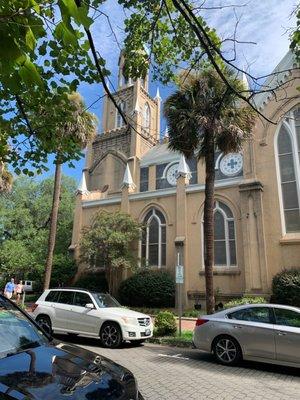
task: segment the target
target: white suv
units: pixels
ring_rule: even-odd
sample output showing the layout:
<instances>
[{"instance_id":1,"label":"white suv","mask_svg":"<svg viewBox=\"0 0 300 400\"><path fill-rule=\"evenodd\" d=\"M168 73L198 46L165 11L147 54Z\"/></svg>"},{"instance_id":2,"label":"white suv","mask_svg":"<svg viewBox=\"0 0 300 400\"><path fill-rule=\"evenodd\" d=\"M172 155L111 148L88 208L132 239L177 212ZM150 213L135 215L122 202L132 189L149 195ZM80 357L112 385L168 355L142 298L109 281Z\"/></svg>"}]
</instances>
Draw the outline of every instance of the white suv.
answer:
<instances>
[{"instance_id":1,"label":"white suv","mask_svg":"<svg viewBox=\"0 0 300 400\"><path fill-rule=\"evenodd\" d=\"M32 310L34 318L39 323L50 331L95 337L100 337L103 346L113 348L118 347L122 341L127 340L137 343L141 343L153 335L153 325L150 316L124 308L112 297L108 294L103 294L90 291L84 289L70 288L61 288L59 289L51 289L44 292L34 305Z\"/></svg>"}]
</instances>

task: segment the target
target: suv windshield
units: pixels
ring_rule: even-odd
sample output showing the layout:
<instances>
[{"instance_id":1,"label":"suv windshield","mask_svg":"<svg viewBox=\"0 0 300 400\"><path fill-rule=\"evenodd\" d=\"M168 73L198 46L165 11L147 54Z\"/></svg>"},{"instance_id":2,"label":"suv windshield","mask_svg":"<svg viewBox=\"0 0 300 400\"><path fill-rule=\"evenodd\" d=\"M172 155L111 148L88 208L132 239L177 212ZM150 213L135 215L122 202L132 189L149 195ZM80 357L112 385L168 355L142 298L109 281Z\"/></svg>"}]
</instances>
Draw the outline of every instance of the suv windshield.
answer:
<instances>
[{"instance_id":1,"label":"suv windshield","mask_svg":"<svg viewBox=\"0 0 300 400\"><path fill-rule=\"evenodd\" d=\"M28 349L36 347L47 342L46 337L14 306L5 298L0 297L0 359Z\"/></svg>"},{"instance_id":2,"label":"suv windshield","mask_svg":"<svg viewBox=\"0 0 300 400\"><path fill-rule=\"evenodd\" d=\"M120 303L114 298L108 294L94 293L93 296L96 301L97 305L101 308L114 307L121 307Z\"/></svg>"}]
</instances>

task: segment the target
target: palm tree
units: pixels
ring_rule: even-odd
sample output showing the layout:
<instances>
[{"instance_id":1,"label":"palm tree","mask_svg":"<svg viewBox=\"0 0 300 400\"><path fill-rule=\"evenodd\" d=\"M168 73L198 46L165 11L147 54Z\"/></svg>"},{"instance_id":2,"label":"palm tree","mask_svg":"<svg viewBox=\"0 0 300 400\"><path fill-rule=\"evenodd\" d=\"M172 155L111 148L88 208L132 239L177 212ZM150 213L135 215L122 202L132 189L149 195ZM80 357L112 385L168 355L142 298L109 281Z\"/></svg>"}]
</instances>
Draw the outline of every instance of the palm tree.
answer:
<instances>
[{"instance_id":1,"label":"palm tree","mask_svg":"<svg viewBox=\"0 0 300 400\"><path fill-rule=\"evenodd\" d=\"M96 119L95 115L88 112L85 109L82 97L77 93L73 93L68 96L68 98L73 111L71 120L64 121L63 123L56 127L56 134L61 137L62 141L66 138L72 137L74 140L74 145L80 148L85 148L88 143L92 141L96 133ZM53 197L51 214L50 219L50 227L48 241L48 247L44 280L44 290L49 288L52 270L53 259L56 237L57 224L61 187L61 181L63 157L62 151L58 148L56 153L55 162L55 171Z\"/></svg>"},{"instance_id":2,"label":"palm tree","mask_svg":"<svg viewBox=\"0 0 300 400\"><path fill-rule=\"evenodd\" d=\"M0 161L0 193L3 193L8 192L11 190L12 184L13 179L12 174L9 173L5 167L5 165L4 163Z\"/></svg>"},{"instance_id":3,"label":"palm tree","mask_svg":"<svg viewBox=\"0 0 300 400\"><path fill-rule=\"evenodd\" d=\"M204 222L204 253L207 313L213 313L215 306L213 279L214 249L214 192L215 170L215 152L217 148L224 153L241 151L244 140L250 137L252 127L254 120L254 115L250 108L239 101L233 90L228 88L212 68L206 67L200 72L187 75L180 77L179 89L166 100L164 107L164 112L169 129L169 148L183 153L188 157L196 155L198 159L205 158L205 183ZM227 78L233 88L238 91L245 91L246 89L241 81L235 77L231 71L225 70Z\"/></svg>"}]
</instances>

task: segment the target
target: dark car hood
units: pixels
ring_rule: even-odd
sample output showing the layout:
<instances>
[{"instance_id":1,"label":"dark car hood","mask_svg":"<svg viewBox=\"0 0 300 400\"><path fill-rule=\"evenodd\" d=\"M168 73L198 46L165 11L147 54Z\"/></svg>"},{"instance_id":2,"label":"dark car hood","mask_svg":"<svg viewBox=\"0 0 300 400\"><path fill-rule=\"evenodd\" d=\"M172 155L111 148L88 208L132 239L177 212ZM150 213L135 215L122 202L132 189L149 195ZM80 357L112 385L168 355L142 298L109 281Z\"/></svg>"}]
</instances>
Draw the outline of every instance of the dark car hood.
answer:
<instances>
[{"instance_id":1,"label":"dark car hood","mask_svg":"<svg viewBox=\"0 0 300 400\"><path fill-rule=\"evenodd\" d=\"M53 341L46 345L27 350L0 360L0 399L37 400L47 400L74 399L79 400L118 399L127 400L136 398L136 387L134 378L131 372L107 359L84 349L64 343Z\"/></svg>"}]
</instances>

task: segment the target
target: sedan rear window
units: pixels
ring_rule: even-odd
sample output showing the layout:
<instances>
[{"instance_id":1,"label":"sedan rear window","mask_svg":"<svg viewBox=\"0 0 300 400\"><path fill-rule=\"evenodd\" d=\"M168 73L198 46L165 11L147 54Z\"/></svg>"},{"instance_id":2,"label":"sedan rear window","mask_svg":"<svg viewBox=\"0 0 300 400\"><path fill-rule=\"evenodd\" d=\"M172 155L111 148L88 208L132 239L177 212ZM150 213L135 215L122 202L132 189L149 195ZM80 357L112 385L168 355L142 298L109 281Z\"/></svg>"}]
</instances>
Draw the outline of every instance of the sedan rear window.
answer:
<instances>
[{"instance_id":1,"label":"sedan rear window","mask_svg":"<svg viewBox=\"0 0 300 400\"><path fill-rule=\"evenodd\" d=\"M46 338L32 322L23 315L20 311L9 302L6 299L0 298L0 359L17 353L23 351L28 351L32 348L37 347L47 342Z\"/></svg>"},{"instance_id":2,"label":"sedan rear window","mask_svg":"<svg viewBox=\"0 0 300 400\"><path fill-rule=\"evenodd\" d=\"M287 309L275 308L274 308L276 320L276 324L279 325L287 326L296 327L300 328L300 314L295 311Z\"/></svg>"},{"instance_id":3,"label":"sedan rear window","mask_svg":"<svg viewBox=\"0 0 300 400\"><path fill-rule=\"evenodd\" d=\"M227 315L229 319L233 319L237 320L253 322L266 323L272 323L271 320L270 315L270 311L268 307L255 307L251 308L247 308L236 311Z\"/></svg>"}]
</instances>

